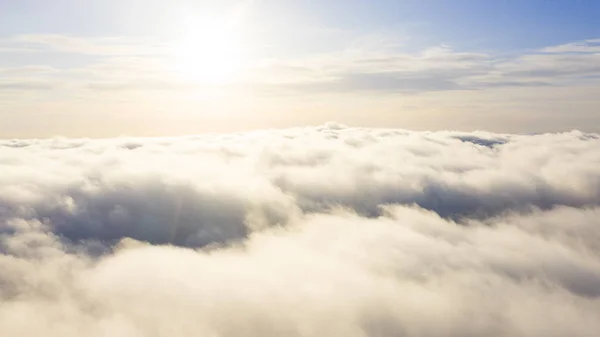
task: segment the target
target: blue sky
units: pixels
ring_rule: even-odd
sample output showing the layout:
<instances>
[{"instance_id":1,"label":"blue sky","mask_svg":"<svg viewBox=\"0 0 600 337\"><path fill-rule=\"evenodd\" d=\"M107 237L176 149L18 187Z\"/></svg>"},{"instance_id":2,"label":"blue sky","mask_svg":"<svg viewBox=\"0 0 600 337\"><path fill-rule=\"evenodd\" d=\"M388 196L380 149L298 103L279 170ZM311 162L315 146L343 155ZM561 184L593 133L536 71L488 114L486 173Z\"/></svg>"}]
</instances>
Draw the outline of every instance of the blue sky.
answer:
<instances>
[{"instance_id":1,"label":"blue sky","mask_svg":"<svg viewBox=\"0 0 600 337\"><path fill-rule=\"evenodd\" d=\"M256 16L263 20L280 25L293 22L361 31L369 31L393 28L418 29L427 38L440 43L479 45L485 48L498 48L507 49L536 47L578 40L595 38L600 35L600 2L592 0L529 0L481 1L465 0L336 0L314 1L279 0L256 1ZM156 21L168 21L176 10L189 6L202 8L203 3L210 3L211 9L223 10L236 1L229 0L215 1L194 1L120 0L86 1L64 0L44 1L36 0L0 1L0 11L3 19L0 23L0 33L4 35L28 33L49 33L99 35L123 34L146 35L160 34L164 29Z\"/></svg>"},{"instance_id":2,"label":"blue sky","mask_svg":"<svg viewBox=\"0 0 600 337\"><path fill-rule=\"evenodd\" d=\"M372 126L389 125L420 129L488 129L507 132L554 131L569 128L592 129L598 114L599 101L594 94L600 74L600 1L528 1L358 0L300 1L285 0L223 1L94 0L0 1L0 113L9 122L0 127L0 136L93 135L186 133L314 124L330 120ZM240 11L235 33L220 24ZM30 126L19 118L24 115L40 121ZM68 118L69 128L55 121ZM102 127L88 129L100 120ZM182 24L189 21L194 29Z\"/></svg>"}]
</instances>

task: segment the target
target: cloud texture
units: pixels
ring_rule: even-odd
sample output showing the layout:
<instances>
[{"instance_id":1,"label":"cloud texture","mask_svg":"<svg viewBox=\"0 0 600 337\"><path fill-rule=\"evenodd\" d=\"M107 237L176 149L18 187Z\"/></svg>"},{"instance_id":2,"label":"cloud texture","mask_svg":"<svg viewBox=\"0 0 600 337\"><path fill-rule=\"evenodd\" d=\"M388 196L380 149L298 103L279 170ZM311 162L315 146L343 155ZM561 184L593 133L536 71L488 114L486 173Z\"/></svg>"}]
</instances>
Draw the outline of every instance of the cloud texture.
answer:
<instances>
[{"instance_id":1,"label":"cloud texture","mask_svg":"<svg viewBox=\"0 0 600 337\"><path fill-rule=\"evenodd\" d=\"M321 127L171 138L0 140L0 336L504 336L597 336L600 332L600 162L600 136L576 131L558 134L518 135L351 128L331 123Z\"/></svg>"}]
</instances>

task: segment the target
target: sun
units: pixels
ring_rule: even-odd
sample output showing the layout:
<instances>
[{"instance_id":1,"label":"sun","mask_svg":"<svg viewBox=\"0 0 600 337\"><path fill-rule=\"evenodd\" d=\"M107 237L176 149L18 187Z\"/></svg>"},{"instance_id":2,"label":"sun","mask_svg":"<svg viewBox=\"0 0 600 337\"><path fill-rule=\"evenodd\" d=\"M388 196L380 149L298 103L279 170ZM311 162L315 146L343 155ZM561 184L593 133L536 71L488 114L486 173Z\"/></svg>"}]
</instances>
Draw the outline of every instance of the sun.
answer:
<instances>
[{"instance_id":1,"label":"sun","mask_svg":"<svg viewBox=\"0 0 600 337\"><path fill-rule=\"evenodd\" d=\"M187 18L181 36L176 40L172 49L172 63L174 71L180 79L199 84L226 84L238 81L242 72L244 61L244 55L243 40L237 26L229 20L211 20L196 18Z\"/></svg>"}]
</instances>

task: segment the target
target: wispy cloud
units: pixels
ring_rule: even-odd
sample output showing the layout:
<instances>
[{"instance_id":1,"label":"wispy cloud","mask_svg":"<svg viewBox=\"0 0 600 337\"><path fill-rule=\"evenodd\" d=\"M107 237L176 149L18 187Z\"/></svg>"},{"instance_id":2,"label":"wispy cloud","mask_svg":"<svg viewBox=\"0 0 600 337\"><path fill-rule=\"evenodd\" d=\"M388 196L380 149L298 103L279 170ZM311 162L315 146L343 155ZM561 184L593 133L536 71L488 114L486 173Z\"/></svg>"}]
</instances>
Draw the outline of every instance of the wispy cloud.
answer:
<instances>
[{"instance_id":1,"label":"wispy cloud","mask_svg":"<svg viewBox=\"0 0 600 337\"><path fill-rule=\"evenodd\" d=\"M572 81L588 81L597 77L600 72L600 60L595 39L581 42L549 47L508 58L501 58L492 54L459 52L448 46L431 47L419 52L410 53L402 51L401 44L378 44L377 49L367 43L358 43L346 50L320 54L298 59L272 59L256 60L246 69L247 73L244 83L249 86L276 85L281 89L290 89L294 91L329 92L375 91L392 93L482 89L503 86L537 86L572 84ZM115 87L133 87L146 79L156 82L161 78L172 77L165 84L176 82L169 73L168 45L146 39L124 38L85 38L56 35L22 35L4 41L14 47L31 48L37 52L46 51L81 54L100 57L100 60L74 70L102 80L113 81ZM3 72L17 71L28 65L12 70L6 68Z\"/></svg>"},{"instance_id":2,"label":"wispy cloud","mask_svg":"<svg viewBox=\"0 0 600 337\"><path fill-rule=\"evenodd\" d=\"M0 40L0 47L6 48L6 52L11 50L16 53L32 52L36 53L43 52L51 52L110 56L128 55L132 56L139 55L151 55L160 54L163 50L161 44L149 38L111 37L101 37L97 38L70 36L55 34L31 34L29 35L20 35Z\"/></svg>"},{"instance_id":3,"label":"wispy cloud","mask_svg":"<svg viewBox=\"0 0 600 337\"><path fill-rule=\"evenodd\" d=\"M326 111L352 111L350 118L364 112L358 101L378 98L380 111L375 113L383 119L393 111L405 111L401 106L417 106L424 111L446 111L455 115L464 127L481 116L482 111L505 115L502 125L511 124L510 130L523 130L515 125L531 123L534 117L540 130L558 130L566 125L558 116L568 109L573 116L568 126L593 130L591 122L598 106L594 92L600 85L600 64L595 40L531 50L507 56L490 52L457 50L447 45L434 46L420 50L407 50L403 41L391 39L386 43L368 43L373 39L380 42L384 37L357 38L355 43L301 56L270 56L266 50L254 55L241 66L240 76L232 83L212 85L184 78L176 71L168 44L148 39L128 38L89 38L52 35L27 35L5 39L11 48L29 48L36 52L29 54L8 54L9 61L0 68L0 82L6 92L2 97L3 104L14 104L18 97L43 95L43 91L61 90L63 94L44 98L56 102L55 109L83 110L83 106L73 103L75 97L85 97L88 102L112 102L115 110L131 108L133 104L125 106L124 101L138 101L137 106L152 106L165 111L183 98L200 102L206 99L236 102L236 108L252 110L267 99L293 100L292 106L306 107L308 97L327 102ZM348 117L333 113L321 121ZM29 101L18 98L20 107ZM358 104L341 103L350 99Z\"/></svg>"},{"instance_id":4,"label":"wispy cloud","mask_svg":"<svg viewBox=\"0 0 600 337\"><path fill-rule=\"evenodd\" d=\"M589 39L586 40L555 46L544 48L543 47L542 52L551 53L600 53L600 39Z\"/></svg>"},{"instance_id":5,"label":"wispy cloud","mask_svg":"<svg viewBox=\"0 0 600 337\"><path fill-rule=\"evenodd\" d=\"M9 68L0 68L0 74L5 75L33 75L44 74L55 73L59 70L53 67L45 65L30 65L26 66L22 66Z\"/></svg>"},{"instance_id":6,"label":"wispy cloud","mask_svg":"<svg viewBox=\"0 0 600 337\"><path fill-rule=\"evenodd\" d=\"M58 87L57 83L53 81L37 81L33 80L33 81L22 80L20 81L0 81L0 89L7 90L13 90L18 91L27 90L25 91L34 90L34 91L41 90L50 90L54 89Z\"/></svg>"}]
</instances>

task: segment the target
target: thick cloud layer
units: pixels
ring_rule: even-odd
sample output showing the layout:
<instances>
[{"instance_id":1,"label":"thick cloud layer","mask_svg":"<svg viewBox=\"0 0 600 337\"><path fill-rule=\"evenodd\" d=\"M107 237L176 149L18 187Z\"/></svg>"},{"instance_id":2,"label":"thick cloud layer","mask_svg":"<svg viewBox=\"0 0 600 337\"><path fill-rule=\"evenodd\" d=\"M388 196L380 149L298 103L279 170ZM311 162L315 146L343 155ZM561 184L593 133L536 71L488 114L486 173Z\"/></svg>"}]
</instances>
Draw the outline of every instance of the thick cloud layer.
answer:
<instances>
[{"instance_id":1,"label":"thick cloud layer","mask_svg":"<svg viewBox=\"0 0 600 337\"><path fill-rule=\"evenodd\" d=\"M330 123L323 127L172 138L124 138L100 140L65 139L0 141L0 336L531 336L596 336L600 334L600 189L600 137L579 132L538 135L502 135L486 133L428 132L350 128Z\"/></svg>"}]
</instances>

